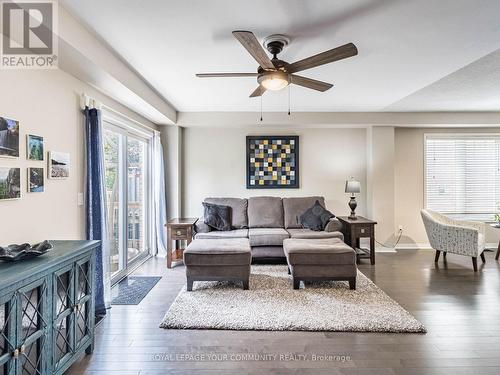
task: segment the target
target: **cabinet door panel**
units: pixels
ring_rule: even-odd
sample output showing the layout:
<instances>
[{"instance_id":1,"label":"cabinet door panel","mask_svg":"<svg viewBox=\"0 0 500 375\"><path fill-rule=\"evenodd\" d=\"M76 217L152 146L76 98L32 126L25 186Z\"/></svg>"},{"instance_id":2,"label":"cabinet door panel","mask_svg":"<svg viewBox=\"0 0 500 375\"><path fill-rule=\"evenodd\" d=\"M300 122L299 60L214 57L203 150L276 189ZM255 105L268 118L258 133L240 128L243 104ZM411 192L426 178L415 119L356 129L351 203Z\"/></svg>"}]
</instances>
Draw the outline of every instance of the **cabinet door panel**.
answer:
<instances>
[{"instance_id":1,"label":"cabinet door panel","mask_svg":"<svg viewBox=\"0 0 500 375\"><path fill-rule=\"evenodd\" d=\"M78 301L89 295L91 292L91 285L92 287L91 280L92 276L91 271L90 256L89 258L76 262L76 300Z\"/></svg>"},{"instance_id":2,"label":"cabinet door panel","mask_svg":"<svg viewBox=\"0 0 500 375\"><path fill-rule=\"evenodd\" d=\"M56 370L68 360L74 352L74 339L73 331L74 309L74 265L69 265L55 272L53 278L53 315L54 319L53 324L53 340L52 344L53 352L53 362L54 370Z\"/></svg>"},{"instance_id":3,"label":"cabinet door panel","mask_svg":"<svg viewBox=\"0 0 500 375\"><path fill-rule=\"evenodd\" d=\"M17 335L19 352L18 363L18 373L25 375L40 375L45 373L46 361L44 357L44 351L47 344L48 311L47 304L47 280L43 278L19 290L16 305L17 314L18 318L17 323Z\"/></svg>"},{"instance_id":4,"label":"cabinet door panel","mask_svg":"<svg viewBox=\"0 0 500 375\"><path fill-rule=\"evenodd\" d=\"M93 272L91 264L91 258L88 257L84 259L76 262L75 272L76 278L76 286L75 293L76 291L75 325L75 347L78 348L86 341L91 338L91 332L92 328L91 323L92 282Z\"/></svg>"},{"instance_id":5,"label":"cabinet door panel","mask_svg":"<svg viewBox=\"0 0 500 375\"><path fill-rule=\"evenodd\" d=\"M12 354L15 349L16 344L15 341L15 321L16 317L15 310L15 303L14 292L8 295L0 297L0 375L5 375L10 371L8 371L13 365Z\"/></svg>"},{"instance_id":6,"label":"cabinet door panel","mask_svg":"<svg viewBox=\"0 0 500 375\"><path fill-rule=\"evenodd\" d=\"M21 374L26 375L40 375L45 374L45 367L44 354L46 343L46 335L43 334L37 337L33 336L23 345L23 349L19 357L19 362Z\"/></svg>"}]
</instances>

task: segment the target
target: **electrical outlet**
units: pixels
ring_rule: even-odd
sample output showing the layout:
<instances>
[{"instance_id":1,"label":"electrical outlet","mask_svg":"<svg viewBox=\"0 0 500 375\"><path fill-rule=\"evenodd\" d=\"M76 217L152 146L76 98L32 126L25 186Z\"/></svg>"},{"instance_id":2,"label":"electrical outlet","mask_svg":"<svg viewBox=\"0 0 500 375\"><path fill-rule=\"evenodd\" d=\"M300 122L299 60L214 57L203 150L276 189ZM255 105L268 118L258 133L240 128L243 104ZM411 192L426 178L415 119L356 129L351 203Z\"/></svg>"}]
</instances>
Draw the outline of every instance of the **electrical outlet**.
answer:
<instances>
[{"instance_id":1,"label":"electrical outlet","mask_svg":"<svg viewBox=\"0 0 500 375\"><path fill-rule=\"evenodd\" d=\"M403 231L403 226L401 225L399 225L398 229L399 231Z\"/></svg>"},{"instance_id":2,"label":"electrical outlet","mask_svg":"<svg viewBox=\"0 0 500 375\"><path fill-rule=\"evenodd\" d=\"M78 193L77 198L77 202L78 206L83 206L84 204L84 194L82 193Z\"/></svg>"}]
</instances>

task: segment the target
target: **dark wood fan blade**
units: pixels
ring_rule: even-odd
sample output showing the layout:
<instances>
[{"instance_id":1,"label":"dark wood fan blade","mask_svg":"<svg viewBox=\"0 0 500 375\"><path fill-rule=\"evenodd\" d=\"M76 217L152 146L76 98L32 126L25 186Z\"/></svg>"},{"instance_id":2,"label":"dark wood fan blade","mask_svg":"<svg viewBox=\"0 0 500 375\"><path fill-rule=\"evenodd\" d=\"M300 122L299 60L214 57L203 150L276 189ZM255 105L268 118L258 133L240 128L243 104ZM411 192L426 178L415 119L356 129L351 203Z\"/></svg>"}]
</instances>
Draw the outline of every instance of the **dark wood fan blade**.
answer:
<instances>
[{"instance_id":1,"label":"dark wood fan blade","mask_svg":"<svg viewBox=\"0 0 500 375\"><path fill-rule=\"evenodd\" d=\"M251 97L257 97L261 96L266 92L266 88L262 87L264 86L259 85L256 90L254 90L250 96Z\"/></svg>"},{"instance_id":2,"label":"dark wood fan blade","mask_svg":"<svg viewBox=\"0 0 500 375\"><path fill-rule=\"evenodd\" d=\"M258 41L253 33L249 31L233 31L232 34L245 48L259 64L263 69L274 70L275 68L273 64L265 51Z\"/></svg>"},{"instance_id":3,"label":"dark wood fan blade","mask_svg":"<svg viewBox=\"0 0 500 375\"><path fill-rule=\"evenodd\" d=\"M304 59L296 62L292 63L287 70L289 73L293 73L312 68L318 66L326 64L343 59L357 55L358 51L356 47L353 43L349 43L344 45Z\"/></svg>"},{"instance_id":4,"label":"dark wood fan blade","mask_svg":"<svg viewBox=\"0 0 500 375\"><path fill-rule=\"evenodd\" d=\"M334 86L332 84L300 76L292 74L290 80L291 78L291 83L298 85L315 90L323 92L329 89Z\"/></svg>"},{"instance_id":5,"label":"dark wood fan blade","mask_svg":"<svg viewBox=\"0 0 500 375\"><path fill-rule=\"evenodd\" d=\"M259 75L256 73L199 73L201 74L196 74L196 77L203 78L223 77L256 77Z\"/></svg>"}]
</instances>

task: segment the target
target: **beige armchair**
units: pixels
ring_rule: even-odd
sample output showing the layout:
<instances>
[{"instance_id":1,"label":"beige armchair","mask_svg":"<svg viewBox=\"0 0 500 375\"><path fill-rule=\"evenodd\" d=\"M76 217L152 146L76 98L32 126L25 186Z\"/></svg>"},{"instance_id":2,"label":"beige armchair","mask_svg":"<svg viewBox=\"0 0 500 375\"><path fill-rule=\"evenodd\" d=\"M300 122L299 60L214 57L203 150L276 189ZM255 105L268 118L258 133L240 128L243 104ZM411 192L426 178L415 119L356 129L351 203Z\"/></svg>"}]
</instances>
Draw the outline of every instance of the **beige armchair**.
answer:
<instances>
[{"instance_id":1,"label":"beige armchair","mask_svg":"<svg viewBox=\"0 0 500 375\"><path fill-rule=\"evenodd\" d=\"M428 209L422 209L421 214L423 221L431 247L436 250L435 263L439 260L440 253L443 252L444 258L449 253L468 256L472 257L474 271L477 272L477 257L480 256L484 264L485 258L483 253L485 246L485 233L486 227L484 223L468 221L455 220Z\"/></svg>"}]
</instances>

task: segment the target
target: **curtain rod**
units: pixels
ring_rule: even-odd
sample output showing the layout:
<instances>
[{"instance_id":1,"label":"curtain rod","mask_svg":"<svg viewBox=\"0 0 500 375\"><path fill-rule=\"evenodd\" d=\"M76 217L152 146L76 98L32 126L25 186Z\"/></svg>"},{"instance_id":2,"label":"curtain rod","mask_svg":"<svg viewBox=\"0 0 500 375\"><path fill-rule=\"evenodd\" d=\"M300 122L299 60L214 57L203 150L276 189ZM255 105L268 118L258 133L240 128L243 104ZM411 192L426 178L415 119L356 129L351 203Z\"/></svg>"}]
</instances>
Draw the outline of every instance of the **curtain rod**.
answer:
<instances>
[{"instance_id":1,"label":"curtain rod","mask_svg":"<svg viewBox=\"0 0 500 375\"><path fill-rule=\"evenodd\" d=\"M101 110L103 109L121 117L126 120L148 131L152 131L155 135L161 133L155 129L145 125L138 121L104 104L90 96L82 92L81 101L81 108L85 110L85 107L93 108Z\"/></svg>"},{"instance_id":2,"label":"curtain rod","mask_svg":"<svg viewBox=\"0 0 500 375\"><path fill-rule=\"evenodd\" d=\"M82 93L80 102L80 106L82 110L86 107L98 109L102 109L102 103L98 101L92 97L84 93Z\"/></svg>"}]
</instances>

